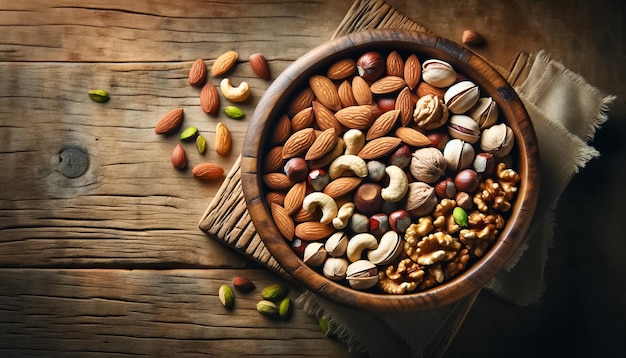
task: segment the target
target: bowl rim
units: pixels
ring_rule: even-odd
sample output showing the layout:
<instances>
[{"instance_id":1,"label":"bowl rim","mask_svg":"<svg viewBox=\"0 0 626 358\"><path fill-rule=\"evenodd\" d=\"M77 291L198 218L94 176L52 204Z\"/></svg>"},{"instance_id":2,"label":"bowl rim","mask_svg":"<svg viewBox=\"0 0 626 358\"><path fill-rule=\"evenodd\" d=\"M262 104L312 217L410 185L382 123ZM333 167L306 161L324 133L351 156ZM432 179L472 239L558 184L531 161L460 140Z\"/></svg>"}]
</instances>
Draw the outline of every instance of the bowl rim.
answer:
<instances>
[{"instance_id":1,"label":"bowl rim","mask_svg":"<svg viewBox=\"0 0 626 358\"><path fill-rule=\"evenodd\" d=\"M484 59L470 50L450 40L430 33L407 30L389 29L364 30L339 37L324 43L312 49L295 61L273 81L259 101L250 121L244 140L241 162L241 176L244 198L253 223L262 241L281 267L293 278L310 290L332 301L349 307L380 313L418 312L451 304L482 288L515 256L529 228L538 199L539 179L539 149L532 123L518 95L508 82ZM263 129L280 114L284 114L287 101L294 93L313 74L322 70L338 59L376 49L412 52L430 58L437 58L451 63L456 70L475 82L496 101L507 123L514 133L518 150L518 172L521 178L516 200L509 217L497 240L484 256L450 281L424 291L398 295L359 291L332 281L305 264L292 250L286 239L281 235L273 221L269 207L265 201L261 172L263 160L263 150L269 134Z\"/></svg>"}]
</instances>

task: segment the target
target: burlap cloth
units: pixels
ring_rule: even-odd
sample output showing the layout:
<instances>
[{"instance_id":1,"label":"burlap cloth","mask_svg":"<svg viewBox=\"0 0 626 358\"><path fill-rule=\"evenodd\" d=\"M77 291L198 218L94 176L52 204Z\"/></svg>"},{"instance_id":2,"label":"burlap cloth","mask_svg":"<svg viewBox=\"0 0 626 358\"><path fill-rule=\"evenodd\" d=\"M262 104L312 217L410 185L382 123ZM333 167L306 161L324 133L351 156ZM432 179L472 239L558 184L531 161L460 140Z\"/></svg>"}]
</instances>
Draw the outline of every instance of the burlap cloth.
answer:
<instances>
[{"instance_id":1,"label":"burlap cloth","mask_svg":"<svg viewBox=\"0 0 626 358\"><path fill-rule=\"evenodd\" d=\"M548 53L541 51L535 54L520 53L512 68L508 69L493 64L515 89L528 111L537 135L540 154L541 181L538 206L527 237L514 260L484 288L499 297L514 304L525 305L538 303L544 290L544 269L553 237L553 212L563 191L573 176L590 160L601 154L587 143L592 140L597 129L608 119L607 112L615 97L603 93L589 84L581 77L550 58ZM373 357L404 356L435 356L442 355L471 307L476 294L445 308L412 314L372 314L337 305L306 290L297 300L306 312L329 321L330 334L345 342L351 351L363 353ZM423 31L427 29L398 12L381 0L357 0L335 33L333 37L364 29L392 27ZM247 216L241 207L240 190L233 182L239 168L233 168L228 179L201 220L200 227L211 236L232 244L232 236L224 233L224 225L228 225L228 220L214 216L217 207L224 209L224 192L233 194L239 202L228 207L238 213L233 223ZM249 222L247 226L235 228L239 242L234 247L278 272L283 272L268 255Z\"/></svg>"}]
</instances>

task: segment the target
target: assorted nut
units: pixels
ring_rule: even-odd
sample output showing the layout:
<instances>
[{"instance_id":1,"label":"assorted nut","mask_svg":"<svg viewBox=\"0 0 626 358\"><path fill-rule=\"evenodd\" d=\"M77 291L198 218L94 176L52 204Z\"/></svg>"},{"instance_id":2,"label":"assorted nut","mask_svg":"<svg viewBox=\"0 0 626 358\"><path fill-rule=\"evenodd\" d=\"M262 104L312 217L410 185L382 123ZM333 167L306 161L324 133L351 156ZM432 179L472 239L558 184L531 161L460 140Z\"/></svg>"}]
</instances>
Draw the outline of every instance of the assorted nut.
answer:
<instances>
[{"instance_id":1,"label":"assorted nut","mask_svg":"<svg viewBox=\"0 0 626 358\"><path fill-rule=\"evenodd\" d=\"M510 155L516 145L513 132L500 117L496 102L488 96L470 79L459 73L448 62L418 54L369 51L355 58L343 58L310 77L304 86L288 103L273 129L272 138L266 149L262 173L275 224L302 261L329 279L355 289L378 293L401 294L424 290L449 281L485 254L497 239L514 201L520 177L512 166L516 160Z\"/></svg>"}]
</instances>

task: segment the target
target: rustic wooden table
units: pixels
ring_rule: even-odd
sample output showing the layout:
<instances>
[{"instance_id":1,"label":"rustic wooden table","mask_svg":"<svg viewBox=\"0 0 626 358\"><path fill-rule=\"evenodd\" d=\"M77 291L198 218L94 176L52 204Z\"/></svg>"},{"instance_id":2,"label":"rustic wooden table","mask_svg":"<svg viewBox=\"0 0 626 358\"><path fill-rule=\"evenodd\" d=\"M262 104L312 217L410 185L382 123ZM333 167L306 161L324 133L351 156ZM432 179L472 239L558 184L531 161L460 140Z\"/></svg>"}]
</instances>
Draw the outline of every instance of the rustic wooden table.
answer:
<instances>
[{"instance_id":1,"label":"rustic wooden table","mask_svg":"<svg viewBox=\"0 0 626 358\"><path fill-rule=\"evenodd\" d=\"M330 38L353 1L122 1L16 1L0 0L0 256L0 356L210 355L221 356L351 356L344 345L323 335L314 319L298 308L290 321L268 320L254 310L258 292L238 297L235 309L227 312L217 298L218 287L238 275L248 276L260 287L285 280L208 237L198 229L198 221L221 183L196 181L189 171L177 171L170 166L170 152L179 139L154 135L154 125L160 116L176 106L185 108L185 124L197 126L212 144L216 123L224 121L233 133L233 149L223 157L210 150L203 156L188 149L190 165L204 161L217 162L228 170L239 156L247 121L203 114L199 105L198 90L187 84L187 72L193 60L203 57L209 65L222 52L237 49L241 58L232 80L250 82L254 98L241 106L248 115L270 82L257 79L245 62L253 52L264 52L275 76L305 52ZM544 49L595 86L618 97L607 122L592 144L604 154L577 175L562 197L557 215L554 252L548 264L546 294L543 304L520 309L482 293L449 351L451 356L513 356L537 352L539 343L547 347L543 353L626 355L622 338L626 331L626 289L624 281L626 247L621 228L624 183L626 70L626 8L619 0L591 1L469 1L462 4L452 0L388 0L392 6L441 35L457 40L466 27L483 32L489 43L476 50L497 64L508 66L517 52ZM90 101L86 91L102 87L112 95L105 105ZM293 299L299 288L291 285Z\"/></svg>"}]
</instances>

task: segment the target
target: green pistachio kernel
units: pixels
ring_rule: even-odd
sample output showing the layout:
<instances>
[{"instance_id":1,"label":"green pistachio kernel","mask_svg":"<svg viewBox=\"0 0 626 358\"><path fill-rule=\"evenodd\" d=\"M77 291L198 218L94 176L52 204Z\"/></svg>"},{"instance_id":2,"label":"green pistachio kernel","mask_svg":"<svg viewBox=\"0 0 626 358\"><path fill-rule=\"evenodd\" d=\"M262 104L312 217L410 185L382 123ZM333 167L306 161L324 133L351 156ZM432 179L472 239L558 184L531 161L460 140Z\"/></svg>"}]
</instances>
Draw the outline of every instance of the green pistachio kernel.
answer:
<instances>
[{"instance_id":1,"label":"green pistachio kernel","mask_svg":"<svg viewBox=\"0 0 626 358\"><path fill-rule=\"evenodd\" d=\"M190 127L185 128L180 135L180 139L184 141L187 140L189 140L195 138L198 133L198 129L197 128L193 126L188 126Z\"/></svg>"},{"instance_id":2,"label":"green pistachio kernel","mask_svg":"<svg viewBox=\"0 0 626 358\"><path fill-rule=\"evenodd\" d=\"M96 89L94 90L90 90L88 93L89 97L94 101L99 103L103 103L107 102L110 98L109 94L104 90L100 89Z\"/></svg>"},{"instance_id":3,"label":"green pistachio kernel","mask_svg":"<svg viewBox=\"0 0 626 358\"><path fill-rule=\"evenodd\" d=\"M244 113L239 107L235 106L228 106L224 108L224 113L230 118L235 119L239 119L243 117Z\"/></svg>"},{"instance_id":4,"label":"green pistachio kernel","mask_svg":"<svg viewBox=\"0 0 626 358\"><path fill-rule=\"evenodd\" d=\"M468 216L466 212L463 208L459 207L455 207L453 211L453 217L456 224L462 227L467 227L468 225Z\"/></svg>"},{"instance_id":5,"label":"green pistachio kernel","mask_svg":"<svg viewBox=\"0 0 626 358\"><path fill-rule=\"evenodd\" d=\"M198 135L196 139L196 147L199 153L202 154L205 152L206 148L206 140L202 135Z\"/></svg>"},{"instance_id":6,"label":"green pistachio kernel","mask_svg":"<svg viewBox=\"0 0 626 358\"><path fill-rule=\"evenodd\" d=\"M282 299L279 305L279 306L278 310L280 318L284 319L288 319L291 315L292 311L292 307L290 298L286 297L287 298Z\"/></svg>"}]
</instances>

